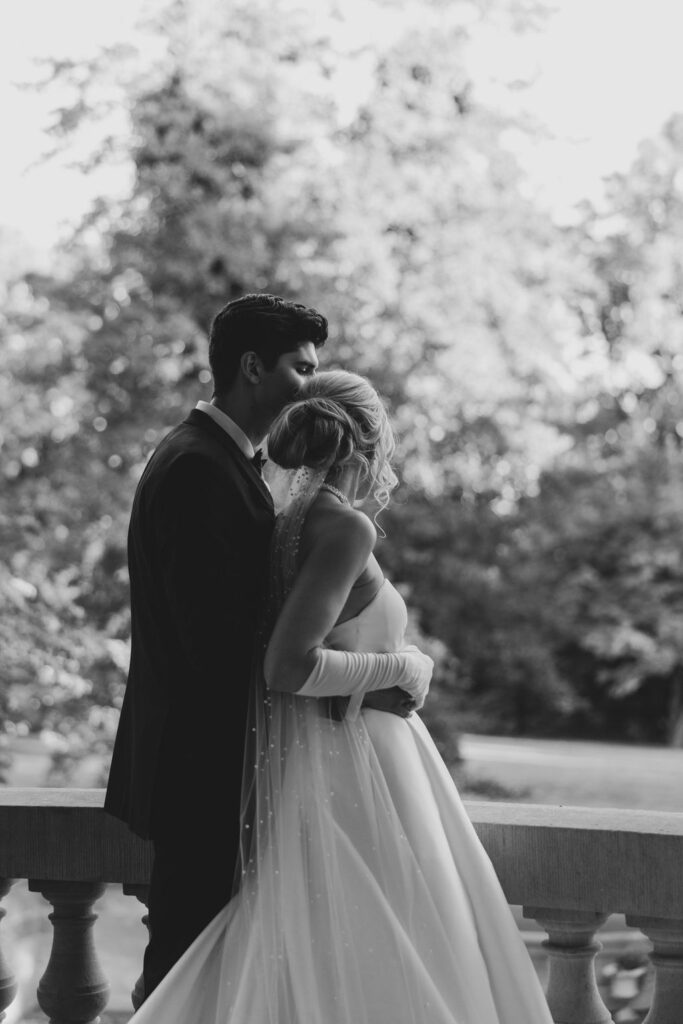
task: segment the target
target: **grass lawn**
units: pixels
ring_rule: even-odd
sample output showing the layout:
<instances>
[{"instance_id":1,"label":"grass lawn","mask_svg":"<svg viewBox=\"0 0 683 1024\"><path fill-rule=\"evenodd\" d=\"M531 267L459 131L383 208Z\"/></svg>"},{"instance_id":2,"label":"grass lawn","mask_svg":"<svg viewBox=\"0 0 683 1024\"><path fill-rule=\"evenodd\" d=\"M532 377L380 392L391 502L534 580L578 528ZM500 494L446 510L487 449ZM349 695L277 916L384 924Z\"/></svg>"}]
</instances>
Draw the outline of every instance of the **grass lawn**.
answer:
<instances>
[{"instance_id":1,"label":"grass lawn","mask_svg":"<svg viewBox=\"0 0 683 1024\"><path fill-rule=\"evenodd\" d=\"M505 737L464 734L458 740L464 763L454 771L463 798L574 805L603 806L683 811L683 750L583 741ZM50 757L40 740L32 738L14 742L14 762L7 781L12 786L44 786ZM83 764L73 784L86 787L101 785L102 765L98 758L89 758Z\"/></svg>"},{"instance_id":2,"label":"grass lawn","mask_svg":"<svg viewBox=\"0 0 683 1024\"><path fill-rule=\"evenodd\" d=\"M683 749L634 746L587 741L545 740L463 734L459 746L465 763L454 772L463 798L504 800L539 803L631 808L683 812Z\"/></svg>"}]
</instances>

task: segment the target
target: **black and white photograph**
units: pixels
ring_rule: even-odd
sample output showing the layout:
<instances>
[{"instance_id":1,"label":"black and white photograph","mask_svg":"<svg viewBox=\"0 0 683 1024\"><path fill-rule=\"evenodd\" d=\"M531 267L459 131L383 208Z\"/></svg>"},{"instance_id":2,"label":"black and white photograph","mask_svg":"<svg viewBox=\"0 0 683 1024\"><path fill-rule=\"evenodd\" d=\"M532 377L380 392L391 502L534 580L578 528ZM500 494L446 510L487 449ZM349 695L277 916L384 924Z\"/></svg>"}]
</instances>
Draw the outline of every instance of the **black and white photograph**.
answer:
<instances>
[{"instance_id":1,"label":"black and white photograph","mask_svg":"<svg viewBox=\"0 0 683 1024\"><path fill-rule=\"evenodd\" d=\"M0 0L0 943L0 1023L38 1024L683 1024L683 7L664 0Z\"/></svg>"}]
</instances>

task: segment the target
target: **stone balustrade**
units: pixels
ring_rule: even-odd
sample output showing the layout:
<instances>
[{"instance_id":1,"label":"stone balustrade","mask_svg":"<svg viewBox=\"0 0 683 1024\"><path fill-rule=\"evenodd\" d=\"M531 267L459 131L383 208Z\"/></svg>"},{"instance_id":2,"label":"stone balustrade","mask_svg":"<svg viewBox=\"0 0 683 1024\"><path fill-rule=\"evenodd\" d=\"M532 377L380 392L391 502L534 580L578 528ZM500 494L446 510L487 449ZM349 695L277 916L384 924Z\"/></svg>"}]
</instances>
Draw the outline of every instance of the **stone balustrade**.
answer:
<instances>
[{"instance_id":1,"label":"stone balustrade","mask_svg":"<svg viewBox=\"0 0 683 1024\"><path fill-rule=\"evenodd\" d=\"M655 812L492 803L468 803L468 813L496 869L509 903L523 906L525 916L538 922L548 935L544 943L549 957L548 1000L555 1024L606 1024L612 1019L599 994L595 976L596 932L609 914L619 913L651 939L656 988L646 1024L681 1024L683 1020L683 815ZM0 904L15 879L28 879L30 889L42 893L52 905L52 951L38 988L38 1003L52 1024L85 1024L97 1021L107 1003L108 985L92 939L93 907L107 883L122 883L124 892L144 903L151 862L149 846L102 812L102 790L0 789ZM11 948L4 948L0 926L0 1022L15 995ZM135 1004L140 998L139 982L132 997Z\"/></svg>"}]
</instances>

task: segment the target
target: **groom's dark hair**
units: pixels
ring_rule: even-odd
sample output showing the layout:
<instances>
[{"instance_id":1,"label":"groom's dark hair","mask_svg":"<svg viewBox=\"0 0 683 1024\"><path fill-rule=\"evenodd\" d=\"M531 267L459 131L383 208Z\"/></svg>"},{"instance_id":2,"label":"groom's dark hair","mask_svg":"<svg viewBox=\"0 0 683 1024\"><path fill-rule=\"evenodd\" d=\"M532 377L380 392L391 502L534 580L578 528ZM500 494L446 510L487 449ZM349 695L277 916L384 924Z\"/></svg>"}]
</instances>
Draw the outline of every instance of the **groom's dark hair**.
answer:
<instances>
[{"instance_id":1,"label":"groom's dark hair","mask_svg":"<svg viewBox=\"0 0 683 1024\"><path fill-rule=\"evenodd\" d=\"M251 350L258 354L267 370L272 370L282 353L295 350L300 344L310 341L318 348L327 339L328 325L326 318L316 310L271 294L257 293L243 296L226 304L215 317L211 327L209 345L209 362L214 381L215 392L223 392L230 388L236 378L242 355Z\"/></svg>"}]
</instances>

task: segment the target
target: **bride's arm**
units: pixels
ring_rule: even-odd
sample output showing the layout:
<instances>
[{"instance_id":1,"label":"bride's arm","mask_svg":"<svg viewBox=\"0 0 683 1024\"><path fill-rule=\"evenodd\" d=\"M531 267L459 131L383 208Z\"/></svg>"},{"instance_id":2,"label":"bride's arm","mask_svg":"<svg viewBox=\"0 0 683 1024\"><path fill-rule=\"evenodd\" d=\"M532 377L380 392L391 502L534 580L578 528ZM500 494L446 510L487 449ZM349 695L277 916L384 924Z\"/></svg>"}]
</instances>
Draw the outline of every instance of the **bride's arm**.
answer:
<instances>
[{"instance_id":1,"label":"bride's arm","mask_svg":"<svg viewBox=\"0 0 683 1024\"><path fill-rule=\"evenodd\" d=\"M329 521L319 528L278 618L266 652L264 667L264 675L269 686L275 689L295 692L303 686L317 664L317 652L339 618L353 586L365 567L376 543L376 531L370 520L360 512L329 517Z\"/></svg>"},{"instance_id":2,"label":"bride's arm","mask_svg":"<svg viewBox=\"0 0 683 1024\"><path fill-rule=\"evenodd\" d=\"M424 702L434 663L414 647L395 653L363 653L327 649L322 645L338 619L354 583L366 565L376 539L374 527L361 512L341 516L330 517L313 539L309 552L282 609L266 652L264 670L266 682L273 689L314 697L342 696L399 686L413 696L419 707Z\"/></svg>"}]
</instances>

